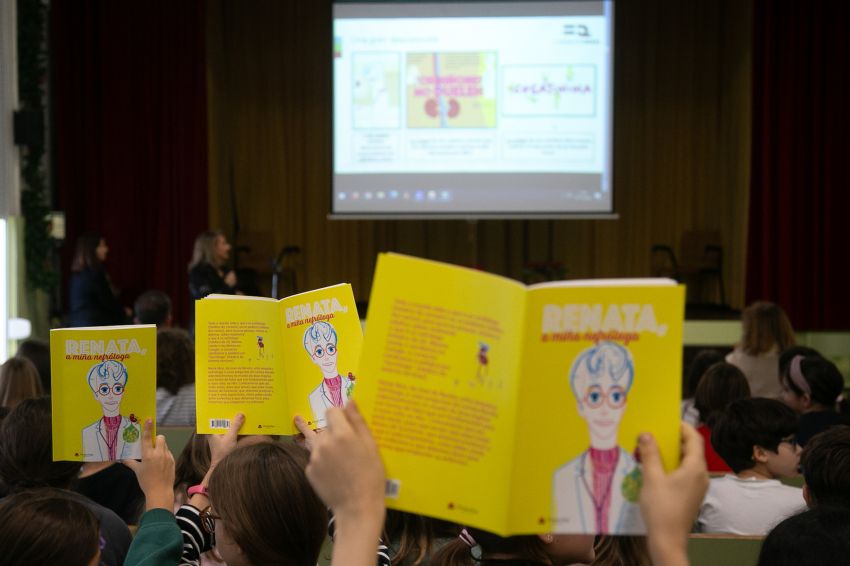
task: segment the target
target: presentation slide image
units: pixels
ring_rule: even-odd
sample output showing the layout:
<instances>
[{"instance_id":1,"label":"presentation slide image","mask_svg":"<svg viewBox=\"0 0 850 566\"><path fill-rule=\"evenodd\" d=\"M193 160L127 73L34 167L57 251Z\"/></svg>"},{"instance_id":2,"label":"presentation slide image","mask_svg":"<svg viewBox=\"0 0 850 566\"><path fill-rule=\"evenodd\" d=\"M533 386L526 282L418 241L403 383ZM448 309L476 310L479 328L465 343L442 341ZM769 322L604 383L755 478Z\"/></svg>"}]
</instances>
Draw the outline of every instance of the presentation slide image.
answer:
<instances>
[{"instance_id":1,"label":"presentation slide image","mask_svg":"<svg viewBox=\"0 0 850 566\"><path fill-rule=\"evenodd\" d=\"M354 52L352 56L352 108L354 129L398 129L401 125L401 99L400 92L401 70L401 56L396 52Z\"/></svg>"},{"instance_id":2,"label":"presentation slide image","mask_svg":"<svg viewBox=\"0 0 850 566\"><path fill-rule=\"evenodd\" d=\"M406 54L407 128L496 128L496 54L489 52L418 52Z\"/></svg>"},{"instance_id":3,"label":"presentation slide image","mask_svg":"<svg viewBox=\"0 0 850 566\"><path fill-rule=\"evenodd\" d=\"M503 67L501 102L502 115L516 117L581 117L594 118L596 113L595 104L597 96L596 67L592 65L525 65Z\"/></svg>"}]
</instances>

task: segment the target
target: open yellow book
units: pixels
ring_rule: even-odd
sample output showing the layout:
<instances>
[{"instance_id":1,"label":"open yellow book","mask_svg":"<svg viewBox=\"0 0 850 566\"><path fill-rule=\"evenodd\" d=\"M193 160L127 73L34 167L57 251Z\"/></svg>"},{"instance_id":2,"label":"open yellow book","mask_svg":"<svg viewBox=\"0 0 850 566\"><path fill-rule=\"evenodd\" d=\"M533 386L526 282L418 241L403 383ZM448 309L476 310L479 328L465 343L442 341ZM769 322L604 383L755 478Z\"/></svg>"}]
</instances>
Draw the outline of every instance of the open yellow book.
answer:
<instances>
[{"instance_id":1,"label":"open yellow book","mask_svg":"<svg viewBox=\"0 0 850 566\"><path fill-rule=\"evenodd\" d=\"M54 329L50 334L53 460L102 461L141 458L141 424L147 419L156 420L156 327L152 325Z\"/></svg>"},{"instance_id":2,"label":"open yellow book","mask_svg":"<svg viewBox=\"0 0 850 566\"><path fill-rule=\"evenodd\" d=\"M684 288L671 280L609 280L550 283L527 287L515 281L473 270L395 254L381 254L376 268L359 373L366 379L355 395L381 449L387 472L387 504L392 508L436 517L506 535L532 533L644 533L637 502L643 476L633 454L639 432L654 432L667 469L674 467L679 457L682 335Z\"/></svg>"},{"instance_id":3,"label":"open yellow book","mask_svg":"<svg viewBox=\"0 0 850 566\"><path fill-rule=\"evenodd\" d=\"M241 430L242 434L293 434L297 432L293 424L294 415L299 414L315 428L324 427L327 407L344 405L352 395L356 378L353 372L359 359L363 334L350 284L340 284L276 300L268 298L227 295L211 295L196 302L196 391L197 431L204 434L225 432L236 412L243 412L247 418Z\"/></svg>"}]
</instances>

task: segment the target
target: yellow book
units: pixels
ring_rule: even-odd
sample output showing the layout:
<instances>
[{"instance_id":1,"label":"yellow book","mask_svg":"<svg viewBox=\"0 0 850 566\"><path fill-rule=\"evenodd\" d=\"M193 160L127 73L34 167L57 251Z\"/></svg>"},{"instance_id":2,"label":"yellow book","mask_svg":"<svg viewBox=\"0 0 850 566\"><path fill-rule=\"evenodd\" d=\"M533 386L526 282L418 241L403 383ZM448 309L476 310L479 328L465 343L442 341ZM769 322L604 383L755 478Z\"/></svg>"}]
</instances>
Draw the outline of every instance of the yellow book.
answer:
<instances>
[{"instance_id":1,"label":"yellow book","mask_svg":"<svg viewBox=\"0 0 850 566\"><path fill-rule=\"evenodd\" d=\"M50 334L53 459L75 461L103 461L141 458L141 425L147 419L156 420L156 327L152 325L54 329Z\"/></svg>"},{"instance_id":2,"label":"yellow book","mask_svg":"<svg viewBox=\"0 0 850 566\"><path fill-rule=\"evenodd\" d=\"M640 468L633 455L639 432L651 431L659 442L665 466L671 470L679 460L681 367L684 288L670 279L575 281L525 286L513 280L460 267L394 254L381 254L377 264L359 373L366 378L355 396L380 446L387 472L387 504L392 508L436 517L504 535L553 532L574 533L644 533L637 502L642 479Z\"/></svg>"},{"instance_id":3,"label":"yellow book","mask_svg":"<svg viewBox=\"0 0 850 566\"><path fill-rule=\"evenodd\" d=\"M231 295L211 295L196 302L196 389L197 431L204 434L225 432L236 412L243 412L247 418L241 430L243 434L295 434L294 416L299 414L314 428L324 427L326 407L344 405L351 396L356 380L354 372L359 359L363 335L352 290L350 284L340 284L276 300L268 298Z\"/></svg>"}]
</instances>

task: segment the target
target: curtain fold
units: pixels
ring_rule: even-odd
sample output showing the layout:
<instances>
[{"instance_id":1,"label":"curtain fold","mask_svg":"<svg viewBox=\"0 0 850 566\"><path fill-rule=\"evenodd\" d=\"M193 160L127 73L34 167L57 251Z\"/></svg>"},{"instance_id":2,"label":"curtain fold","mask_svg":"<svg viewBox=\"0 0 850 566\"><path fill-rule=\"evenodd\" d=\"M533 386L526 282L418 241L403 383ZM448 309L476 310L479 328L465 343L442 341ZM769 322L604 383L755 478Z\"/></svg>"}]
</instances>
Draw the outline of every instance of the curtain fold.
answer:
<instances>
[{"instance_id":1,"label":"curtain fold","mask_svg":"<svg viewBox=\"0 0 850 566\"><path fill-rule=\"evenodd\" d=\"M847 256L846 216L850 206L850 176L844 150L844 138L850 128L847 68L850 63L850 42L842 28L850 16L850 4L839 2L794 3L757 0L755 7L753 43L753 130L746 300L770 299L784 306L797 330L847 329L850 319L850 295L846 290L846 280L850 273Z\"/></svg>"},{"instance_id":2,"label":"curtain fold","mask_svg":"<svg viewBox=\"0 0 850 566\"><path fill-rule=\"evenodd\" d=\"M86 231L100 232L109 244L108 272L122 292L121 301L129 307L141 291L156 287L170 294L176 320L185 326L188 313L187 265L195 235L208 227L205 2L156 0L134 2L53 0L50 4L51 99L53 108L54 188L57 205L66 212L67 239L63 249L63 274L67 272L76 237Z\"/></svg>"}]
</instances>

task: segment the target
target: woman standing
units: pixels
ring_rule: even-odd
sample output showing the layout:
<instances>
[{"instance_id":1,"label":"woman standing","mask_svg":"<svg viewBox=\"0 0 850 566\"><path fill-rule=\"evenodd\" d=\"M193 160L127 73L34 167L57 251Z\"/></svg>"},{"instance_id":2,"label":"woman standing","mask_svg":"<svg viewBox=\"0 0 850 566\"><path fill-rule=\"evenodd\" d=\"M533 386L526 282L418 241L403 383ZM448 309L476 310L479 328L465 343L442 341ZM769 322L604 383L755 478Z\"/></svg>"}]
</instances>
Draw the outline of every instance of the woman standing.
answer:
<instances>
[{"instance_id":1,"label":"woman standing","mask_svg":"<svg viewBox=\"0 0 850 566\"><path fill-rule=\"evenodd\" d=\"M71 267L70 294L70 310L68 323L70 327L101 326L123 324L127 323L127 313L120 303L106 273L104 266L109 249L104 239L99 234L84 234L78 238L75 252Z\"/></svg>"},{"instance_id":2,"label":"woman standing","mask_svg":"<svg viewBox=\"0 0 850 566\"><path fill-rule=\"evenodd\" d=\"M195 301L213 293L224 294L236 294L237 279L234 271L225 269L226 263L229 258L231 246L221 231L207 231L198 235L195 241L192 258L189 264L190 320L189 327L194 330L194 305Z\"/></svg>"}]
</instances>

